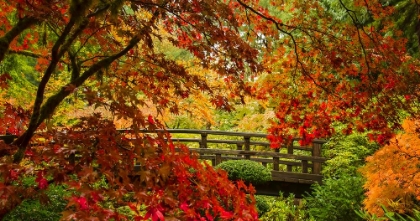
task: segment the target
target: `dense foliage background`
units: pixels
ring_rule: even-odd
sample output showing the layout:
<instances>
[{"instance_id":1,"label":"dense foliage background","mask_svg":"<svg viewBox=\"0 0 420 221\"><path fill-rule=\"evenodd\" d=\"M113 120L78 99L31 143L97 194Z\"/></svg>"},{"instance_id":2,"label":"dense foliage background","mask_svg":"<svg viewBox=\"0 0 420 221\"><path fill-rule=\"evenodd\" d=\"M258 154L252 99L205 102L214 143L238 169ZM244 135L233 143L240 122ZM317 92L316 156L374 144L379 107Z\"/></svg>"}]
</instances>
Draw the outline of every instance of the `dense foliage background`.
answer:
<instances>
[{"instance_id":1,"label":"dense foliage background","mask_svg":"<svg viewBox=\"0 0 420 221\"><path fill-rule=\"evenodd\" d=\"M323 0L317 1L295 0L286 1L256 0L145 0L141 1L127 0L5 0L0 3L0 134L16 135L16 139L10 144L0 141L0 217L9 220L39 219L43 218L71 220L85 219L114 220L288 220L415 220L419 215L419 139L420 76L419 72L420 4L413 0ZM323 155L329 159L323 168L324 179L321 185L313 185L313 192L297 203L293 197L254 197L254 189L243 182L259 183L268 180L267 168L244 161L226 162L217 169L197 160L184 145L172 143L165 132L152 136L139 134L140 129L153 130L167 128L209 129L216 130L266 132L273 149L289 143L293 137L300 137L300 144L307 145L315 138L327 139ZM132 129L123 133L116 129Z\"/></svg>"}]
</instances>

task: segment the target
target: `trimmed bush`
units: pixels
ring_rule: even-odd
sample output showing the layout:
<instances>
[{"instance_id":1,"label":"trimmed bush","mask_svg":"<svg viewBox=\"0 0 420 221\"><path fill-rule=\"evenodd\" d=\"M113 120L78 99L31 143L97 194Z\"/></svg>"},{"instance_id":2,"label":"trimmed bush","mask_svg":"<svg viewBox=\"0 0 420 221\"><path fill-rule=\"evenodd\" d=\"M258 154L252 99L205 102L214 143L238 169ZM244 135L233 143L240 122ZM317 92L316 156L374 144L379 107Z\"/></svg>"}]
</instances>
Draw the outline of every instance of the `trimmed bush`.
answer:
<instances>
[{"instance_id":1,"label":"trimmed bush","mask_svg":"<svg viewBox=\"0 0 420 221\"><path fill-rule=\"evenodd\" d=\"M259 184L264 183L271 180L271 174L269 170L260 164L260 163L248 160L233 160L231 161L227 161L223 162L215 167L225 170L228 174L229 180L242 180L246 182L249 182L253 184Z\"/></svg>"}]
</instances>

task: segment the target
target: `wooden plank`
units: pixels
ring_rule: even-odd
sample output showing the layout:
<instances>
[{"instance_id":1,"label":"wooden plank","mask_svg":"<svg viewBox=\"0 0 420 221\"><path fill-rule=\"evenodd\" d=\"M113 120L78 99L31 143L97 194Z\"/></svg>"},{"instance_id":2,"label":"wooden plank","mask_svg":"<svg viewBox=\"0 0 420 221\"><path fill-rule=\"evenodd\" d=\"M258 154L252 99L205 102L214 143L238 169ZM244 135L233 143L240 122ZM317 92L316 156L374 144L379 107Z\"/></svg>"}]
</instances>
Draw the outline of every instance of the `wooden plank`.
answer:
<instances>
[{"instance_id":1,"label":"wooden plank","mask_svg":"<svg viewBox=\"0 0 420 221\"><path fill-rule=\"evenodd\" d=\"M215 159L215 155L203 155L198 157L200 158L198 159L207 160L214 160Z\"/></svg>"},{"instance_id":2,"label":"wooden plank","mask_svg":"<svg viewBox=\"0 0 420 221\"><path fill-rule=\"evenodd\" d=\"M167 133L178 134L176 133L183 134L195 134L199 135L203 134L212 135L237 136L244 137L246 136L251 138L255 137L256 138L266 138L268 134L256 133L237 132L223 131L204 130L184 129L170 129L160 130L162 129L150 131L145 129L136 131L134 130L127 129L125 130L116 130L122 133ZM267 147L271 144L268 142L254 141L250 141L250 145L254 145ZM306 151L310 151L313 149L309 147L293 146L293 149L301 150ZM224 142L220 140L213 140L214 143L225 143L236 144L237 141L231 140ZM324 140L314 139L312 143L315 144L319 144L321 145L327 142ZM187 140L190 138L181 138L179 139L185 139L184 143L185 142L198 142L193 139ZM293 141L297 141L301 140L301 138L294 138Z\"/></svg>"},{"instance_id":3,"label":"wooden plank","mask_svg":"<svg viewBox=\"0 0 420 221\"><path fill-rule=\"evenodd\" d=\"M259 146L269 147L270 145L270 143L269 142L255 141L250 141L251 146L252 145Z\"/></svg>"},{"instance_id":4,"label":"wooden plank","mask_svg":"<svg viewBox=\"0 0 420 221\"><path fill-rule=\"evenodd\" d=\"M166 132L174 134L178 133L187 134L200 134L205 133L211 135L219 135L234 136L238 136L242 137L244 136L257 137L266 138L268 134L257 133L237 132L226 131L206 130L186 129L168 129L162 130L160 129L152 131L143 129L144 130L139 130L138 133L159 133ZM132 130L116 130L122 133L126 133L130 132L132 133L136 133L136 131Z\"/></svg>"},{"instance_id":5,"label":"wooden plank","mask_svg":"<svg viewBox=\"0 0 420 221\"><path fill-rule=\"evenodd\" d=\"M260 195L279 196L279 192L281 191L282 192L284 197L286 197L292 194L297 198L301 198L306 194L312 192L311 185L312 184L302 183L291 183L279 181L268 181L270 182L259 184L253 184L254 187L256 191L256 195Z\"/></svg>"},{"instance_id":6,"label":"wooden plank","mask_svg":"<svg viewBox=\"0 0 420 221\"><path fill-rule=\"evenodd\" d=\"M326 158L322 157L303 156L286 154L274 152L264 151L249 151L241 150L243 151L235 150L227 150L215 149L193 148L189 148L190 150L191 151L204 154L213 154L236 155L246 155L255 156L272 157L276 157L288 159L302 160L306 160L314 162L319 162L321 163L326 161Z\"/></svg>"},{"instance_id":7,"label":"wooden plank","mask_svg":"<svg viewBox=\"0 0 420 221\"><path fill-rule=\"evenodd\" d=\"M297 146L293 146L293 149L305 151L312 151L312 147L305 147Z\"/></svg>"},{"instance_id":8,"label":"wooden plank","mask_svg":"<svg viewBox=\"0 0 420 221\"><path fill-rule=\"evenodd\" d=\"M224 144L222 143L229 144L244 145L245 143L245 141L241 140L223 140L211 139L207 139L207 143L215 143ZM197 138L172 138L170 139L174 142L179 142L192 143L196 142L197 143L201 141L201 139ZM250 141L250 145L253 146L263 146L267 147L270 146L270 143L266 142L252 141ZM305 148L301 148L299 149L304 149L309 151L311 149Z\"/></svg>"},{"instance_id":9,"label":"wooden plank","mask_svg":"<svg viewBox=\"0 0 420 221\"><path fill-rule=\"evenodd\" d=\"M316 182L312 180L308 180L300 179L299 178L298 183L307 184L312 184Z\"/></svg>"},{"instance_id":10,"label":"wooden plank","mask_svg":"<svg viewBox=\"0 0 420 221\"><path fill-rule=\"evenodd\" d=\"M251 156L250 160L253 161L264 163L266 164L271 163L271 164L273 163L273 159L271 158L252 158ZM290 161L280 160L279 159L279 164L282 165L300 166L302 165L301 162ZM233 156L222 156L222 161L229 160L242 160L245 158ZM312 164L310 163L308 163L308 168L312 168ZM212 155L207 155L210 156Z\"/></svg>"},{"instance_id":11,"label":"wooden plank","mask_svg":"<svg viewBox=\"0 0 420 221\"><path fill-rule=\"evenodd\" d=\"M294 183L299 183L299 179L297 178L293 178L285 177L284 180L285 182Z\"/></svg>"},{"instance_id":12,"label":"wooden plank","mask_svg":"<svg viewBox=\"0 0 420 221\"><path fill-rule=\"evenodd\" d=\"M284 181L287 177L287 179L292 178L294 179L309 180L320 182L322 181L323 176L321 175L316 174L312 174L294 173L288 172L272 171L272 180L279 181Z\"/></svg>"},{"instance_id":13,"label":"wooden plank","mask_svg":"<svg viewBox=\"0 0 420 221\"><path fill-rule=\"evenodd\" d=\"M207 143L211 143L226 144L243 144L244 142L245 141L235 140L214 140L206 139ZM172 138L170 139L174 142L179 142L192 143L196 142L197 143L201 141L201 139L195 138Z\"/></svg>"},{"instance_id":14,"label":"wooden plank","mask_svg":"<svg viewBox=\"0 0 420 221\"><path fill-rule=\"evenodd\" d=\"M225 131L207 130L185 129L159 129L151 131L146 129L139 130L137 131L129 129L120 129L116 131L118 131L121 133L159 133L166 132L175 134L178 133L197 134L206 133L210 135L217 135L238 136L242 137L246 136L255 137L266 138L268 134L259 133L237 132ZM311 142L316 143L318 143L323 144L327 142L326 140L315 139ZM293 141L297 141L301 140L301 138L293 138Z\"/></svg>"}]
</instances>

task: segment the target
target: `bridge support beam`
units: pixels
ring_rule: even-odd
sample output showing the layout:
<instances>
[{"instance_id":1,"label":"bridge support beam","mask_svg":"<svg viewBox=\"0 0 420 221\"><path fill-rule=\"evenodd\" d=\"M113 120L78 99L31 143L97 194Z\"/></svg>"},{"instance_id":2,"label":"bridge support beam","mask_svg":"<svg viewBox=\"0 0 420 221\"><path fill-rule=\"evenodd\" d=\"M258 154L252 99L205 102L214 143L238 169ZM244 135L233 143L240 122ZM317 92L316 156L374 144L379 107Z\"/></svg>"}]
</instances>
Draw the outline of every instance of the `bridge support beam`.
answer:
<instances>
[{"instance_id":1,"label":"bridge support beam","mask_svg":"<svg viewBox=\"0 0 420 221\"><path fill-rule=\"evenodd\" d=\"M303 198L304 195L311 192L311 184L301 183L293 183L277 181L269 181L269 182L262 184L253 184L253 185L256 190L256 195L278 196L280 192L282 192L284 197L288 197L290 194L294 194L295 198Z\"/></svg>"},{"instance_id":2,"label":"bridge support beam","mask_svg":"<svg viewBox=\"0 0 420 221\"><path fill-rule=\"evenodd\" d=\"M245 151L250 151L250 139L252 139L248 136L244 136ZM249 160L250 159L250 155L245 155L245 158Z\"/></svg>"},{"instance_id":3,"label":"bridge support beam","mask_svg":"<svg viewBox=\"0 0 420 221\"><path fill-rule=\"evenodd\" d=\"M313 145L312 152L312 156L317 157L321 157L321 155L322 143L320 143L314 142ZM322 163L318 162L313 162L313 169L312 173L315 174L321 174L321 173L322 167L321 169Z\"/></svg>"}]
</instances>

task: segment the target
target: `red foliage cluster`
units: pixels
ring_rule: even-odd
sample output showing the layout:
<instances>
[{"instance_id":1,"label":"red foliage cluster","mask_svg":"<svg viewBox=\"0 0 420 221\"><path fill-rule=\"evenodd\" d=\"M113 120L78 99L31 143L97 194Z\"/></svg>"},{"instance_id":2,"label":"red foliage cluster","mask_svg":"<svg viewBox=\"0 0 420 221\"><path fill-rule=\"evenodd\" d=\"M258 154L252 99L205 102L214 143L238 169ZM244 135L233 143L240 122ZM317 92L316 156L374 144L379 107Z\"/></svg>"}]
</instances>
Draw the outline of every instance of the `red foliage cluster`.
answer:
<instances>
[{"instance_id":1,"label":"red foliage cluster","mask_svg":"<svg viewBox=\"0 0 420 221\"><path fill-rule=\"evenodd\" d=\"M116 130L111 122L101 120L97 116L83 119L81 123L64 131L37 135L35 140L40 141L41 137L46 140L28 149L25 157L27 161L26 165L2 164L1 168L3 181L0 187L2 194L0 202L3 214L25 197L18 184L24 176L36 175L37 186L26 189L24 193L28 194L37 191L42 191L48 188L49 183L62 184L68 186L75 194L71 197L63 218L69 220L96 217L102 220L113 218L118 219L124 219L124 214L119 214L115 211L102 206L104 202L111 203L117 207L128 206L136 215L136 220L163 220L173 218L178 218L182 220L205 220L228 219L257 220L257 213L254 206L255 201L252 196L253 190L241 182L235 184L229 181L225 172L216 171L210 166L201 164L194 155L190 153L187 147L163 141L170 135L161 133L156 137L141 134L134 131L122 133ZM94 185L104 179L106 184L99 187ZM151 121L149 126L153 129L155 122ZM39 170L37 165L45 165Z\"/></svg>"}]
</instances>

